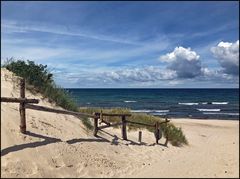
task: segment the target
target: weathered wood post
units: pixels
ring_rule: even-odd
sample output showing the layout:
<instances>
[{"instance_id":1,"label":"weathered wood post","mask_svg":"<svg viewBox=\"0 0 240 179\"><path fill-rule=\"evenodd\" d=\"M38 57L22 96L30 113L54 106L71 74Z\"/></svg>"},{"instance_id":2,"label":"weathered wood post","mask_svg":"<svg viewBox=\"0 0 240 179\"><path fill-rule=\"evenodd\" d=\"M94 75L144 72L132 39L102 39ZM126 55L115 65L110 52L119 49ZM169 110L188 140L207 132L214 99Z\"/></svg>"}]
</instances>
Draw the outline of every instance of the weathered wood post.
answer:
<instances>
[{"instance_id":1,"label":"weathered wood post","mask_svg":"<svg viewBox=\"0 0 240 179\"><path fill-rule=\"evenodd\" d=\"M158 144L158 141L160 138L159 123L157 121L155 124L155 132L156 144Z\"/></svg>"},{"instance_id":2,"label":"weathered wood post","mask_svg":"<svg viewBox=\"0 0 240 179\"><path fill-rule=\"evenodd\" d=\"M123 140L127 140L127 134L126 125L127 121L126 123L126 118L124 114L122 117L122 136Z\"/></svg>"},{"instance_id":3,"label":"weathered wood post","mask_svg":"<svg viewBox=\"0 0 240 179\"><path fill-rule=\"evenodd\" d=\"M138 142L141 143L142 141L142 131L139 131Z\"/></svg>"},{"instance_id":4,"label":"weathered wood post","mask_svg":"<svg viewBox=\"0 0 240 179\"><path fill-rule=\"evenodd\" d=\"M94 113L95 117L94 118L94 129L93 134L96 138L97 135L98 129L98 123L99 113Z\"/></svg>"},{"instance_id":5,"label":"weathered wood post","mask_svg":"<svg viewBox=\"0 0 240 179\"><path fill-rule=\"evenodd\" d=\"M26 113L25 106L25 102L21 102L19 105L20 117L20 132L24 134L26 133ZM25 98L25 79L21 79L20 82L20 96L21 98Z\"/></svg>"},{"instance_id":6,"label":"weathered wood post","mask_svg":"<svg viewBox=\"0 0 240 179\"><path fill-rule=\"evenodd\" d=\"M165 122L166 127L165 125L166 135L166 140L164 145L167 146L168 142L168 135L167 122L167 118L165 118L165 120L166 124Z\"/></svg>"}]
</instances>

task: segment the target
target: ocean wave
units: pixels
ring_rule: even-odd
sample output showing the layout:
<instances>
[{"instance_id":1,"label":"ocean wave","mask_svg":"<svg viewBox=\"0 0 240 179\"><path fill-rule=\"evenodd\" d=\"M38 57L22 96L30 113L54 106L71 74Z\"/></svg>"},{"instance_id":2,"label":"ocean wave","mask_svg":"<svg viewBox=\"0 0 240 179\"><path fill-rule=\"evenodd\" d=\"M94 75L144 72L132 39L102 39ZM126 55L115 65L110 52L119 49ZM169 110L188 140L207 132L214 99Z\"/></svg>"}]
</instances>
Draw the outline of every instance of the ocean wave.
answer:
<instances>
[{"instance_id":1,"label":"ocean wave","mask_svg":"<svg viewBox=\"0 0 240 179\"><path fill-rule=\"evenodd\" d=\"M213 115L230 115L239 116L239 113L226 113L222 112L218 113L210 112L205 112L202 114Z\"/></svg>"},{"instance_id":2,"label":"ocean wave","mask_svg":"<svg viewBox=\"0 0 240 179\"><path fill-rule=\"evenodd\" d=\"M123 101L126 103L134 103L138 101L136 101Z\"/></svg>"},{"instance_id":3,"label":"ocean wave","mask_svg":"<svg viewBox=\"0 0 240 179\"><path fill-rule=\"evenodd\" d=\"M152 115L157 116L164 116L168 114L166 113L162 113L155 112L151 113Z\"/></svg>"},{"instance_id":4,"label":"ocean wave","mask_svg":"<svg viewBox=\"0 0 240 179\"><path fill-rule=\"evenodd\" d=\"M196 110L200 111L213 112L221 111L221 109L198 109Z\"/></svg>"},{"instance_id":5,"label":"ocean wave","mask_svg":"<svg viewBox=\"0 0 240 179\"><path fill-rule=\"evenodd\" d=\"M131 110L131 112L136 113L166 113L170 111L171 110Z\"/></svg>"},{"instance_id":6,"label":"ocean wave","mask_svg":"<svg viewBox=\"0 0 240 179\"><path fill-rule=\"evenodd\" d=\"M210 104L228 104L228 102L213 102Z\"/></svg>"},{"instance_id":7,"label":"ocean wave","mask_svg":"<svg viewBox=\"0 0 240 179\"><path fill-rule=\"evenodd\" d=\"M200 103L179 103L177 104L184 105L198 105Z\"/></svg>"},{"instance_id":8,"label":"ocean wave","mask_svg":"<svg viewBox=\"0 0 240 179\"><path fill-rule=\"evenodd\" d=\"M159 113L164 113L165 112L166 113L170 111L171 110L154 110L154 112Z\"/></svg>"},{"instance_id":9,"label":"ocean wave","mask_svg":"<svg viewBox=\"0 0 240 179\"><path fill-rule=\"evenodd\" d=\"M131 110L131 112L136 113L148 113L152 111L150 110Z\"/></svg>"}]
</instances>

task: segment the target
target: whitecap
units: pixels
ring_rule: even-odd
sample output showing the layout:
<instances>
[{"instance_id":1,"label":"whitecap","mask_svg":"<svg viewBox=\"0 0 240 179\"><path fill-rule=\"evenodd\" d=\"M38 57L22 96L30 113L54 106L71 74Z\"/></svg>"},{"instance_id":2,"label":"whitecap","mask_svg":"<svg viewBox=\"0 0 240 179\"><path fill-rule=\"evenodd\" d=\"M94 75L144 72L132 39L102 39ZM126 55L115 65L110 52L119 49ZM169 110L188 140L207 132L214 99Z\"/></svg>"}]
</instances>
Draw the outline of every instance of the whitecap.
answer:
<instances>
[{"instance_id":1,"label":"whitecap","mask_svg":"<svg viewBox=\"0 0 240 179\"><path fill-rule=\"evenodd\" d=\"M123 101L126 103L134 103L138 101L136 101Z\"/></svg>"},{"instance_id":2,"label":"whitecap","mask_svg":"<svg viewBox=\"0 0 240 179\"><path fill-rule=\"evenodd\" d=\"M228 104L228 102L212 102L212 104Z\"/></svg>"},{"instance_id":3,"label":"whitecap","mask_svg":"<svg viewBox=\"0 0 240 179\"><path fill-rule=\"evenodd\" d=\"M184 105L198 105L198 103L179 103L177 104Z\"/></svg>"},{"instance_id":4,"label":"whitecap","mask_svg":"<svg viewBox=\"0 0 240 179\"><path fill-rule=\"evenodd\" d=\"M220 109L196 109L199 111L213 112L217 112L222 110Z\"/></svg>"},{"instance_id":5,"label":"whitecap","mask_svg":"<svg viewBox=\"0 0 240 179\"><path fill-rule=\"evenodd\" d=\"M153 111L150 110L131 110L131 112L136 113L148 113Z\"/></svg>"}]
</instances>

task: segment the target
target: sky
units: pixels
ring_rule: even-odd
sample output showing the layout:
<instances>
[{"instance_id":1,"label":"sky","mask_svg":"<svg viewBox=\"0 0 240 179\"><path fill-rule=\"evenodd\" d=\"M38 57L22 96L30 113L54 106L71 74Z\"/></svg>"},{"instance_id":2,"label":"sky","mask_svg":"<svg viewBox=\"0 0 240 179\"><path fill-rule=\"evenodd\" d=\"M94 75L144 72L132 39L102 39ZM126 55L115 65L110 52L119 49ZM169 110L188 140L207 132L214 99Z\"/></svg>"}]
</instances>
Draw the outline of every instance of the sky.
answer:
<instances>
[{"instance_id":1,"label":"sky","mask_svg":"<svg viewBox=\"0 0 240 179\"><path fill-rule=\"evenodd\" d=\"M31 1L19 2L1 2L1 63L10 58L25 60L31 60L48 66L49 71L54 74L54 79L57 85L66 88L239 88L239 5L238 1L226 2L200 2L196 1L170 2L150 2L144 1L108 2L54 1L50 2Z\"/></svg>"}]
</instances>

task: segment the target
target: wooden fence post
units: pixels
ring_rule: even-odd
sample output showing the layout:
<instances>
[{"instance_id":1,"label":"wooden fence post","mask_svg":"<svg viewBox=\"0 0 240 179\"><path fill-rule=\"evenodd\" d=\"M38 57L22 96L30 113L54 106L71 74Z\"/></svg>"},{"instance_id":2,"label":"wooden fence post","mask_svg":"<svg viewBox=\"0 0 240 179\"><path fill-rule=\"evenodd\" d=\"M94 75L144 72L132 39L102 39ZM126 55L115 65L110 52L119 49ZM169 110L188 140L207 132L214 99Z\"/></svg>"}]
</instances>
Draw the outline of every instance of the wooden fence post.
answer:
<instances>
[{"instance_id":1,"label":"wooden fence post","mask_svg":"<svg viewBox=\"0 0 240 179\"><path fill-rule=\"evenodd\" d=\"M167 118L165 118L166 124L165 128L166 132L166 140L164 145L167 146L168 142L168 135L167 122Z\"/></svg>"},{"instance_id":2,"label":"wooden fence post","mask_svg":"<svg viewBox=\"0 0 240 179\"><path fill-rule=\"evenodd\" d=\"M94 113L95 117L94 118L94 129L93 134L96 138L97 135L98 129L98 120L99 116L98 113Z\"/></svg>"},{"instance_id":3,"label":"wooden fence post","mask_svg":"<svg viewBox=\"0 0 240 179\"><path fill-rule=\"evenodd\" d=\"M26 133L26 113L25 106L25 102L21 102L19 105L20 117L20 132L24 134ZM25 98L25 79L21 79L20 82L20 96L21 98Z\"/></svg>"},{"instance_id":4,"label":"wooden fence post","mask_svg":"<svg viewBox=\"0 0 240 179\"><path fill-rule=\"evenodd\" d=\"M142 141L142 131L139 131L138 142L141 143Z\"/></svg>"},{"instance_id":5,"label":"wooden fence post","mask_svg":"<svg viewBox=\"0 0 240 179\"><path fill-rule=\"evenodd\" d=\"M159 124L160 123L156 122L155 127L155 132L156 144L158 144L158 140L160 139L160 135Z\"/></svg>"},{"instance_id":6,"label":"wooden fence post","mask_svg":"<svg viewBox=\"0 0 240 179\"><path fill-rule=\"evenodd\" d=\"M127 123L126 120L125 116L122 116L122 136L123 140L127 140L127 136L126 123Z\"/></svg>"}]
</instances>

